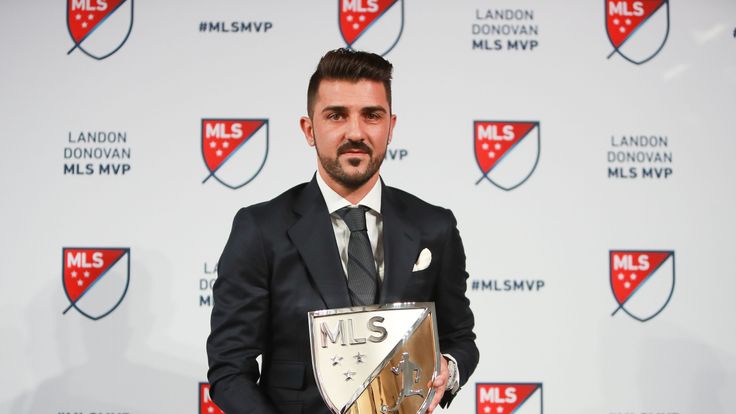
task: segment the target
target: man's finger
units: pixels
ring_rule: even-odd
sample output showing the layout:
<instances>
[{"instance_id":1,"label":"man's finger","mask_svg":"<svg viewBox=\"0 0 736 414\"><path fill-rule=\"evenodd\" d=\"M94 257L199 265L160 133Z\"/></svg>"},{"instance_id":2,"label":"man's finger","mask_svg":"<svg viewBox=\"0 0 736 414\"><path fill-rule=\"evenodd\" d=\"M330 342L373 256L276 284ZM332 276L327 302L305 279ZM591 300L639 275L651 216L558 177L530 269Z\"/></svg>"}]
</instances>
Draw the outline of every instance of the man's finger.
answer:
<instances>
[{"instance_id":1,"label":"man's finger","mask_svg":"<svg viewBox=\"0 0 736 414\"><path fill-rule=\"evenodd\" d=\"M436 388L436 392L432 401L427 411L427 414L431 414L434 410L439 404L444 394L444 388Z\"/></svg>"},{"instance_id":2,"label":"man's finger","mask_svg":"<svg viewBox=\"0 0 736 414\"><path fill-rule=\"evenodd\" d=\"M431 414L441 401L446 389L449 378L449 371L445 357L440 358L440 371L438 376L432 381L431 379L427 386L435 389L435 394L433 398L427 411L428 414Z\"/></svg>"},{"instance_id":3,"label":"man's finger","mask_svg":"<svg viewBox=\"0 0 736 414\"><path fill-rule=\"evenodd\" d=\"M433 384L434 388L445 388L447 384L448 379L447 376L441 375L435 379Z\"/></svg>"}]
</instances>

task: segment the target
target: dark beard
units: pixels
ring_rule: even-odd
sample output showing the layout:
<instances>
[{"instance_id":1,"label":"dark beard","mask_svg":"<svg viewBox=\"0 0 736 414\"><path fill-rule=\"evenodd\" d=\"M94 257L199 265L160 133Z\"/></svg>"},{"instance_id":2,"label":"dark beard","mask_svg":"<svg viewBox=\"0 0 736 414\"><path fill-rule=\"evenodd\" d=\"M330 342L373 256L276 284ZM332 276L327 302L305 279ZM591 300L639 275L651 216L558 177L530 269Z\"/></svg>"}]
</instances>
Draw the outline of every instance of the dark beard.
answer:
<instances>
[{"instance_id":1,"label":"dark beard","mask_svg":"<svg viewBox=\"0 0 736 414\"><path fill-rule=\"evenodd\" d=\"M383 159L373 157L374 151L361 141L355 141L349 140L337 148L337 153L335 158L330 158L326 155L320 153L317 147L317 152L319 160L324 169L331 178L341 185L349 189L354 190L359 188L367 182L380 169ZM360 150L369 155L368 163L365 172L351 175L346 172L342 167L339 160L339 156L352 150ZM358 166L361 161L357 159L349 159L348 162L353 166Z\"/></svg>"}]
</instances>

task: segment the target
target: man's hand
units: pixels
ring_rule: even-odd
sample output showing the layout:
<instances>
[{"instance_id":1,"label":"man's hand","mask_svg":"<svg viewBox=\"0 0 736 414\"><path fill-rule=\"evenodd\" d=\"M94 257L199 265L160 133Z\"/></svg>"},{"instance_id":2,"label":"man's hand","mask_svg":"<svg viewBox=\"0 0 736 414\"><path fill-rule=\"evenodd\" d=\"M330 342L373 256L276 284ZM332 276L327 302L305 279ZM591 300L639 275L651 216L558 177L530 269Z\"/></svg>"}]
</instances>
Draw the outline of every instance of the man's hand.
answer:
<instances>
[{"instance_id":1,"label":"man's hand","mask_svg":"<svg viewBox=\"0 0 736 414\"><path fill-rule=\"evenodd\" d=\"M433 399L430 405L427 410L427 414L431 414L434 410L439 404L446 390L449 379L449 374L448 363L444 355L440 360L440 370L439 374L432 383L431 381L426 385L429 387L433 387L435 390L435 394Z\"/></svg>"}]
</instances>

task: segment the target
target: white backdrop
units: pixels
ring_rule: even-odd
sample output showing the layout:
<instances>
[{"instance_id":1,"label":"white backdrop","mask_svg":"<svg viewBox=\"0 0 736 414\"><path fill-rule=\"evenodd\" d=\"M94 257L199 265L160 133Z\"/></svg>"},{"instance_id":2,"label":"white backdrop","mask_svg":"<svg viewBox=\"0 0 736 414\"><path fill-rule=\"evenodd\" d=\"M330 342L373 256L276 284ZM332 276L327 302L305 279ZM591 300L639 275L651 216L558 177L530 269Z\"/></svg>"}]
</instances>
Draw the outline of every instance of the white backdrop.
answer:
<instances>
[{"instance_id":1,"label":"white backdrop","mask_svg":"<svg viewBox=\"0 0 736 414\"><path fill-rule=\"evenodd\" d=\"M666 39L659 53L641 65L616 54L607 34L605 1L473 0L454 2L404 0L396 4L367 29L362 41L379 53L398 38L387 58L395 65L394 110L399 119L382 176L387 183L454 210L466 248L470 298L476 317L481 363L448 412L461 414L513 408L518 413L672 414L731 413L736 409L736 305L732 299L736 278L731 257L735 249L736 174L729 162L736 149L731 123L736 93L736 3L727 0L671 1L649 16L631 16L631 27L647 17L619 50L646 57ZM67 5L63 1L26 2L0 1L0 114L2 200L3 340L0 411L18 413L200 413L198 385L206 380L205 340L209 330L208 286L237 208L268 199L313 175L316 160L297 127L304 112L307 80L324 51L345 45L338 24L339 7L369 7L372 1L126 1L80 43L92 53L114 50L130 28L128 40L109 57L98 60L77 49L66 26ZM210 178L200 150L202 119L268 119L268 151L264 167L251 182L235 191ZM116 275L128 285L119 307L94 321L71 307L62 282L63 248L130 248ZM667 265L649 278L672 296L658 315L643 323L620 310L609 281L611 251L674 251ZM509 176L530 176L509 192L484 179L476 161L474 121L533 121L538 125L518 148L507 151ZM128 150L131 158L82 160L64 158L74 147ZM535 384L529 400L504 403L488 395L507 395L514 382ZM672 161L609 162L609 152L630 151L662 156ZM637 298L644 311L663 307L662 293L639 290L625 308ZM119 143L80 143L78 137L98 130L126 137ZM624 140L641 136L661 137L659 147L622 147ZM117 1L89 0L89 7L92 25ZM529 34L475 34L474 24ZM115 302L114 287L109 300L89 290L103 308ZM243 22L251 31L214 31ZM522 19L502 20L506 10L520 10ZM119 173L100 174L100 164L113 164ZM533 171L521 151L539 158ZM668 176L642 177L648 167ZM263 152L251 152L250 164L263 159Z\"/></svg>"}]
</instances>

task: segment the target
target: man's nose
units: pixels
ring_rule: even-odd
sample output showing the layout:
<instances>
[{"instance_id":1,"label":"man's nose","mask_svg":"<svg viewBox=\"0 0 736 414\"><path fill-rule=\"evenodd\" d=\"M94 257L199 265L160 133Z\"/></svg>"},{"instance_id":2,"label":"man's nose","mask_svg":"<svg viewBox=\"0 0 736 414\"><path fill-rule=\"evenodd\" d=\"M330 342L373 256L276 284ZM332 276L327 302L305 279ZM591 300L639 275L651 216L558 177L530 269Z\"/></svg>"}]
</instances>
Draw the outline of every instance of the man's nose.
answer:
<instances>
[{"instance_id":1,"label":"man's nose","mask_svg":"<svg viewBox=\"0 0 736 414\"><path fill-rule=\"evenodd\" d=\"M363 134L362 127L359 116L354 116L350 117L346 126L345 138L352 140L361 140L364 138Z\"/></svg>"}]
</instances>

